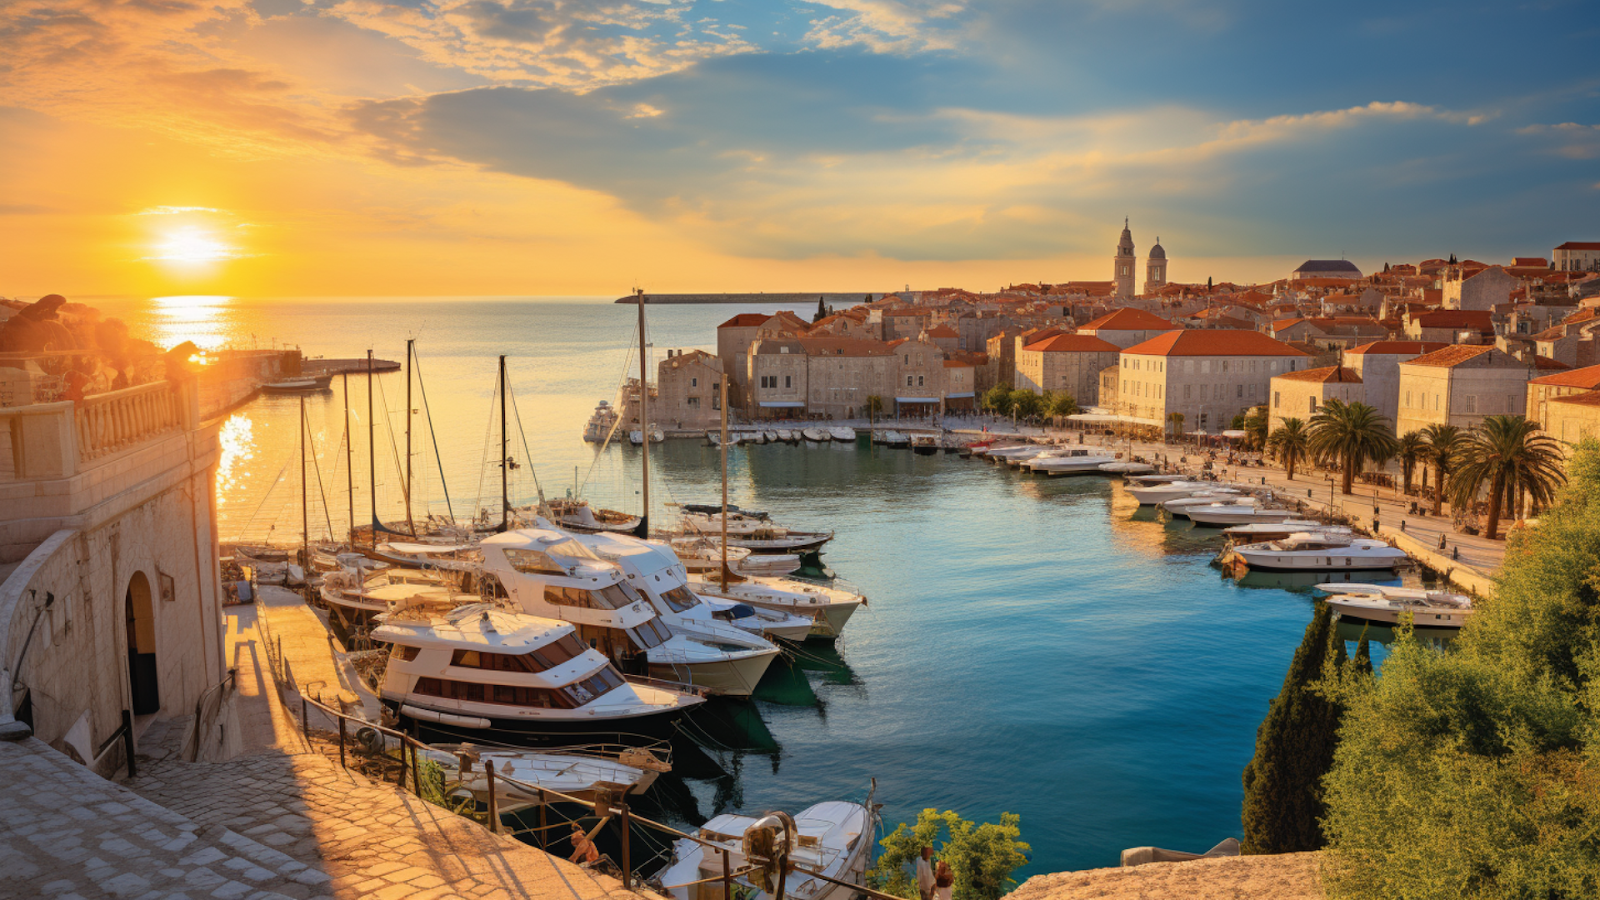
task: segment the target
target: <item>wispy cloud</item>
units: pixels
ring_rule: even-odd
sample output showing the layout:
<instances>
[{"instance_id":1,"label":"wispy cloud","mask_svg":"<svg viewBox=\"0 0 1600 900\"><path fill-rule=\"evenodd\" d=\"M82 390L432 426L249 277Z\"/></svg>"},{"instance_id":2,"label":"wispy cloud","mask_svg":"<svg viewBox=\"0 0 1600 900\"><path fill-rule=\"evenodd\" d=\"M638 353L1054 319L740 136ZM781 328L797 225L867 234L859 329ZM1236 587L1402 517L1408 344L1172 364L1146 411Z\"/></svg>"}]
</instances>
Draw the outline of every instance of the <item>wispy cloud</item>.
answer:
<instances>
[{"instance_id":1,"label":"wispy cloud","mask_svg":"<svg viewBox=\"0 0 1600 900\"><path fill-rule=\"evenodd\" d=\"M176 215L198 213L217 213L222 211L215 208L198 206L157 206L141 210L135 215L147 216L158 215Z\"/></svg>"}]
</instances>

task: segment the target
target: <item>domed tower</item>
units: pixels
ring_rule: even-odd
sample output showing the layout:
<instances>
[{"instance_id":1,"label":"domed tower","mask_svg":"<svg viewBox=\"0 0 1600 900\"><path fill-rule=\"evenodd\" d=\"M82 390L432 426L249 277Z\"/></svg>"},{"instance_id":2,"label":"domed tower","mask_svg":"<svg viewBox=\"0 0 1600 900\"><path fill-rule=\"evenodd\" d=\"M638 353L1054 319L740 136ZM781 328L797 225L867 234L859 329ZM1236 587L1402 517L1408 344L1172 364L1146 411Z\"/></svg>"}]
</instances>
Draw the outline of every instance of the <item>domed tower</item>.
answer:
<instances>
[{"instance_id":1,"label":"domed tower","mask_svg":"<svg viewBox=\"0 0 1600 900\"><path fill-rule=\"evenodd\" d=\"M1146 268L1146 278L1144 288L1144 294L1149 295L1154 294L1167 284L1167 259L1164 249L1161 245L1158 237L1156 242L1149 252Z\"/></svg>"},{"instance_id":2,"label":"domed tower","mask_svg":"<svg viewBox=\"0 0 1600 900\"><path fill-rule=\"evenodd\" d=\"M1136 260L1133 241L1126 217L1125 223L1114 259L1114 280L1116 287L1116 296L1120 298L1130 298L1134 296Z\"/></svg>"}]
</instances>

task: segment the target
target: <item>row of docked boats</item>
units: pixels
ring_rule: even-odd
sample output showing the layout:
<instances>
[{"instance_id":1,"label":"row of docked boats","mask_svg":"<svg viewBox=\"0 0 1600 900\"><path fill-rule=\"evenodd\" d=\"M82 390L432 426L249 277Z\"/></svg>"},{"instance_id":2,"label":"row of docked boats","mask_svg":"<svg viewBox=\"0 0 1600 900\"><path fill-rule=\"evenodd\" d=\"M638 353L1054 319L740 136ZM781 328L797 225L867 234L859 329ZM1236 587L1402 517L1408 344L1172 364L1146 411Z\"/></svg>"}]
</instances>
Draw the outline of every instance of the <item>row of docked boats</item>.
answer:
<instances>
[{"instance_id":1,"label":"row of docked boats","mask_svg":"<svg viewBox=\"0 0 1600 900\"><path fill-rule=\"evenodd\" d=\"M852 428L844 426L826 427L814 427L802 428L743 428L729 430L727 437L728 446L774 444L781 443L795 445L803 443L818 446L831 443L854 443L857 439L857 432ZM721 431L711 430L706 432L707 441L713 446L722 446Z\"/></svg>"},{"instance_id":2,"label":"row of docked boats","mask_svg":"<svg viewBox=\"0 0 1600 900\"><path fill-rule=\"evenodd\" d=\"M1047 476L1092 475L1126 476L1155 472L1154 467L1146 463L1124 459L1118 454L1079 445L994 440L970 443L962 452L967 457L987 460L996 464Z\"/></svg>"}]
</instances>

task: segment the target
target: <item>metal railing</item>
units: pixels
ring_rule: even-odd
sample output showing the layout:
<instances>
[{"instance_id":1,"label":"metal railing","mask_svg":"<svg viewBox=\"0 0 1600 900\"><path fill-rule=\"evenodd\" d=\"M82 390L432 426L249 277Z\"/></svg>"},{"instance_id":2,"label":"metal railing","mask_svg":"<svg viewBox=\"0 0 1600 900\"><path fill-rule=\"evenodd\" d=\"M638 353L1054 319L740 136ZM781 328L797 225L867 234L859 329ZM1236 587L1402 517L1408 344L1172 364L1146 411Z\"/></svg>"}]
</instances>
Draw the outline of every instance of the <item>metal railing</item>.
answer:
<instances>
[{"instance_id":1,"label":"metal railing","mask_svg":"<svg viewBox=\"0 0 1600 900\"><path fill-rule=\"evenodd\" d=\"M202 734L209 730L207 722L220 713L228 694L237 689L237 668L230 668L223 679L206 690L196 702L193 725L187 743L187 757L190 762L196 762L200 756ZM208 709L208 701L215 699L214 708Z\"/></svg>"}]
</instances>

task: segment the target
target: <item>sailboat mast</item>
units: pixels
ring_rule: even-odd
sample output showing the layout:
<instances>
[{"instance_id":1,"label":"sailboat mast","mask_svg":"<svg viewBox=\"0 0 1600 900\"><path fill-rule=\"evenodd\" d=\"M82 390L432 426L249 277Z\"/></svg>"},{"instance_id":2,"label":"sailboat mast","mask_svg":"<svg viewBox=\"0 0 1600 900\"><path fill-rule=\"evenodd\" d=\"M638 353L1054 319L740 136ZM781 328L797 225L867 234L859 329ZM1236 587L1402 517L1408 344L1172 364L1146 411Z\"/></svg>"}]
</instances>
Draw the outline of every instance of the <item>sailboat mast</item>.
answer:
<instances>
[{"instance_id":1,"label":"sailboat mast","mask_svg":"<svg viewBox=\"0 0 1600 900\"><path fill-rule=\"evenodd\" d=\"M412 382L411 366L414 349L414 339L407 339L406 344L406 358L405 365L407 385L406 390L406 413L405 440L406 448L405 471L405 498L407 523L412 536L417 536L412 514Z\"/></svg>"},{"instance_id":2,"label":"sailboat mast","mask_svg":"<svg viewBox=\"0 0 1600 900\"><path fill-rule=\"evenodd\" d=\"M344 438L347 460L347 501L348 511L347 540L352 548L355 544L354 533L353 445L353 436L350 424L350 413L348 383L348 372L344 370L341 374L343 393L344 421Z\"/></svg>"},{"instance_id":3,"label":"sailboat mast","mask_svg":"<svg viewBox=\"0 0 1600 900\"><path fill-rule=\"evenodd\" d=\"M720 437L722 506L721 523L721 588L726 593L729 575L727 556L728 475L728 421L727 398L728 394L726 372L720 379L721 433Z\"/></svg>"},{"instance_id":4,"label":"sailboat mast","mask_svg":"<svg viewBox=\"0 0 1600 900\"><path fill-rule=\"evenodd\" d=\"M302 500L302 546L301 557L302 573L310 570L309 541L308 494L305 436L306 427L305 400L303 394L299 399L299 444L301 468ZM306 581L303 573L302 580Z\"/></svg>"},{"instance_id":5,"label":"sailboat mast","mask_svg":"<svg viewBox=\"0 0 1600 900\"><path fill-rule=\"evenodd\" d=\"M509 504L508 499L508 477L510 462L508 457L507 410L505 356L499 356L500 419L502 438L501 457L502 479L502 519L500 532L508 531Z\"/></svg>"},{"instance_id":6,"label":"sailboat mast","mask_svg":"<svg viewBox=\"0 0 1600 900\"><path fill-rule=\"evenodd\" d=\"M376 500L375 439L375 423L373 393L374 367L373 352L370 348L367 352L367 363L368 385L367 395L369 419L369 475L371 519L371 545L375 550L377 541L378 519Z\"/></svg>"},{"instance_id":7,"label":"sailboat mast","mask_svg":"<svg viewBox=\"0 0 1600 900\"><path fill-rule=\"evenodd\" d=\"M645 323L644 297L642 289L635 288L638 310L639 352L640 377L639 390L640 415L642 439L642 498L643 504L640 528L643 536L648 537L649 531L650 498L649 487L649 453L651 436L648 415L647 361Z\"/></svg>"}]
</instances>

